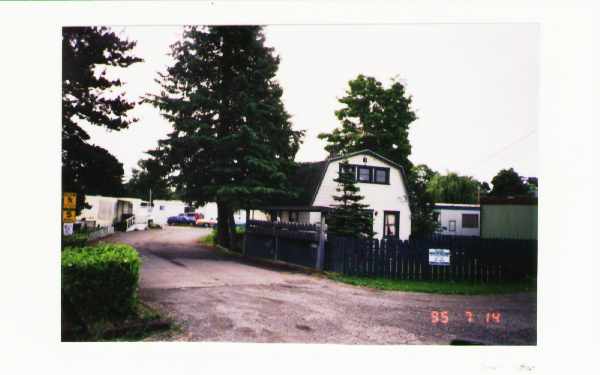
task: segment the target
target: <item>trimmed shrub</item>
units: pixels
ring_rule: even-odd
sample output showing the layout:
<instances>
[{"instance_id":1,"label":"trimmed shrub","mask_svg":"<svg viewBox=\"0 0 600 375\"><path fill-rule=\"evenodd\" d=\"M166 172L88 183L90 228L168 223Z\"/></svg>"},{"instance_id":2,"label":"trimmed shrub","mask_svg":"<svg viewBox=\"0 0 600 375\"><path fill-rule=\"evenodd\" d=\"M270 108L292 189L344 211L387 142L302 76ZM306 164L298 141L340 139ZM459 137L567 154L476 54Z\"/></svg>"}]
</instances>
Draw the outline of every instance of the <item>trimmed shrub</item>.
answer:
<instances>
[{"instance_id":1,"label":"trimmed shrub","mask_svg":"<svg viewBox=\"0 0 600 375\"><path fill-rule=\"evenodd\" d=\"M133 247L123 244L108 244L102 243L97 245L78 248L74 247L65 248L62 253L61 265L62 277L62 294L63 308L66 316L76 320L87 322L105 319L114 319L125 318L136 312L139 272L141 263L139 255Z\"/></svg>"}]
</instances>

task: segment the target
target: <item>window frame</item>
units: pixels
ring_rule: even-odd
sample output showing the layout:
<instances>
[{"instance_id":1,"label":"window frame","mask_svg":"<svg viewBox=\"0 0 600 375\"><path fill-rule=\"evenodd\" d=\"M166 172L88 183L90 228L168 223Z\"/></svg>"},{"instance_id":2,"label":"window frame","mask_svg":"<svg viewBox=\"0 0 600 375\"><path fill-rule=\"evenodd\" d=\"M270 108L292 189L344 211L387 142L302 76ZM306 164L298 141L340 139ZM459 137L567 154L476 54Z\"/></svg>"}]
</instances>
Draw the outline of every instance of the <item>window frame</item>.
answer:
<instances>
[{"instance_id":1,"label":"window frame","mask_svg":"<svg viewBox=\"0 0 600 375\"><path fill-rule=\"evenodd\" d=\"M373 167L367 166L362 166L358 165L356 169L356 182L363 183L372 183L373 179ZM360 173L361 169L363 170L367 170L369 173L369 175L368 180L361 180L360 177Z\"/></svg>"},{"instance_id":2,"label":"window frame","mask_svg":"<svg viewBox=\"0 0 600 375\"><path fill-rule=\"evenodd\" d=\"M389 185L390 183L390 168L382 167L371 167L372 169L372 183L376 184L385 185ZM377 172L379 171L383 171L385 175L385 180L386 181L382 182L377 181Z\"/></svg>"},{"instance_id":3,"label":"window frame","mask_svg":"<svg viewBox=\"0 0 600 375\"><path fill-rule=\"evenodd\" d=\"M462 213L461 217L462 223L462 228L469 229L478 229L479 227L479 214L473 213ZM476 217L475 222L475 226L465 226L465 216L474 216Z\"/></svg>"},{"instance_id":4,"label":"window frame","mask_svg":"<svg viewBox=\"0 0 600 375\"><path fill-rule=\"evenodd\" d=\"M448 231L451 232L456 232L456 220L449 220L448 225ZM454 229L452 225L452 224L454 224Z\"/></svg>"}]
</instances>

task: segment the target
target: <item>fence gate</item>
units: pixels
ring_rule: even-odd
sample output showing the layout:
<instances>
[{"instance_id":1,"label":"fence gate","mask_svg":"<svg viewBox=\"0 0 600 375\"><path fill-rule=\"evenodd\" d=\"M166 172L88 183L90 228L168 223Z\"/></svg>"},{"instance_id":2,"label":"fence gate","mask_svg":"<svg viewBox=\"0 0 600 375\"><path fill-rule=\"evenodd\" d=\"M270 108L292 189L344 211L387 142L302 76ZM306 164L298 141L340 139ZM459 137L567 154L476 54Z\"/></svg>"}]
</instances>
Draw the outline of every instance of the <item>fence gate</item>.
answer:
<instances>
[{"instance_id":1,"label":"fence gate","mask_svg":"<svg viewBox=\"0 0 600 375\"><path fill-rule=\"evenodd\" d=\"M320 225L312 224L288 223L264 221L252 220L248 220L246 224L246 229L244 243L244 254L251 257L281 261L285 262L313 268L318 268L318 253L320 241Z\"/></svg>"}]
</instances>

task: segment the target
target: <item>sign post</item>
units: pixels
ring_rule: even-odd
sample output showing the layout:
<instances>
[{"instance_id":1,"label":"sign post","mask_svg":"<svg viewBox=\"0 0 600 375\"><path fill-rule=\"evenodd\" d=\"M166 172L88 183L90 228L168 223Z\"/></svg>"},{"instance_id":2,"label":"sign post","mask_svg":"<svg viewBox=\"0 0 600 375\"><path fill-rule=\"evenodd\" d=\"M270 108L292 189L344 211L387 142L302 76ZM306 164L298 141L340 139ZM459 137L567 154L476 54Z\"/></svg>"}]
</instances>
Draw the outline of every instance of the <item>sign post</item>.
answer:
<instances>
[{"instance_id":1,"label":"sign post","mask_svg":"<svg viewBox=\"0 0 600 375\"><path fill-rule=\"evenodd\" d=\"M73 224L76 220L76 201L77 197L76 193L68 192L63 192L63 209L62 213L63 229L63 235L68 236L73 235Z\"/></svg>"}]
</instances>

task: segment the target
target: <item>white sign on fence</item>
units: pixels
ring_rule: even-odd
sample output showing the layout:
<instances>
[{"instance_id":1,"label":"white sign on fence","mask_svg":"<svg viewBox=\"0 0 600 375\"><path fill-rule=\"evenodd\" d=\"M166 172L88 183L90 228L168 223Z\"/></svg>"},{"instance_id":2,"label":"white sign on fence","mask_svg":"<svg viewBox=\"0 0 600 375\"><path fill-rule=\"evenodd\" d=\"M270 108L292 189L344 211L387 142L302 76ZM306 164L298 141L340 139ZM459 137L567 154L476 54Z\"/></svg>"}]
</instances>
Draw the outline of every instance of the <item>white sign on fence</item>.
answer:
<instances>
[{"instance_id":1,"label":"white sign on fence","mask_svg":"<svg viewBox=\"0 0 600 375\"><path fill-rule=\"evenodd\" d=\"M63 234L64 236L68 236L73 235L73 223L64 223L63 226Z\"/></svg>"},{"instance_id":2,"label":"white sign on fence","mask_svg":"<svg viewBox=\"0 0 600 375\"><path fill-rule=\"evenodd\" d=\"M450 250L448 249L429 249L429 264L431 265L442 266L449 266L450 264Z\"/></svg>"}]
</instances>

